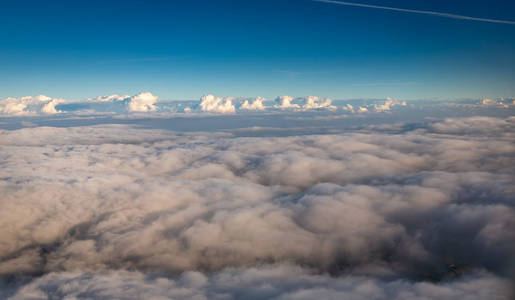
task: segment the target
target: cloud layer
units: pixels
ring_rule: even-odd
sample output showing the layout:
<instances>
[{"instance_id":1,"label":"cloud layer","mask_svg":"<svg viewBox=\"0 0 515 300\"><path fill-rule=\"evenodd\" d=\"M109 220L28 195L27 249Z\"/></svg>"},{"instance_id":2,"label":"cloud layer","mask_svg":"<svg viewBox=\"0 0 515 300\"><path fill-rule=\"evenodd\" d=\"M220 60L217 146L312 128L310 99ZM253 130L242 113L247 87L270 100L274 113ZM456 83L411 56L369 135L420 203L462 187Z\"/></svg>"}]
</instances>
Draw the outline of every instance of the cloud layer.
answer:
<instances>
[{"instance_id":1,"label":"cloud layer","mask_svg":"<svg viewBox=\"0 0 515 300\"><path fill-rule=\"evenodd\" d=\"M234 137L227 133L205 133L185 134L115 125L64 128L40 127L0 132L0 195L0 277L5 278L45 275L26 286L4 283L10 295L24 299L54 291L71 296L88 287L93 299L108 299L109 292L101 286L135 284L131 289L170 296L182 290L187 296L192 283L203 286L195 296L210 298L221 290L228 300L242 294L242 285L257 298L340 298L347 293L366 299L369 292L401 299L417 295L441 299L467 295L474 298L482 283L489 292L498 291L499 300L509 298L507 279L513 276L515 247L514 170L514 119L477 117L437 121L409 130L396 131L398 126L369 127L353 133L321 135L252 138ZM250 288L257 285L254 276L260 278L271 294ZM284 282L275 280L274 272L293 272ZM141 105L151 105L144 96ZM144 274L173 274L164 277Z\"/></svg>"},{"instance_id":2,"label":"cloud layer","mask_svg":"<svg viewBox=\"0 0 515 300\"><path fill-rule=\"evenodd\" d=\"M294 97L286 95L279 96L273 101L268 101L262 97L250 98L228 97L219 97L211 94L203 95L199 101L159 101L157 96L149 92L144 92L132 96L115 94L96 97L83 100L69 100L52 98L43 95L0 99L0 116L40 116L62 114L66 115L105 114L123 114L134 113L138 115L152 113L158 115L190 113L201 114L225 114L246 113L254 114L258 112L284 113L305 112L329 112L342 115L356 114L363 115L397 112L419 107L445 107L452 106L456 107L479 108L495 110L504 109L511 109L515 107L513 98L507 98L472 100L465 100L445 102L433 101L412 101L408 107L407 101L388 98L384 99L336 101L327 98L316 96Z\"/></svg>"},{"instance_id":3,"label":"cloud layer","mask_svg":"<svg viewBox=\"0 0 515 300\"><path fill-rule=\"evenodd\" d=\"M339 107L333 104L331 99L314 96L300 97L280 96L275 99L275 104L268 104L265 98L259 97L253 98L219 97L209 94L202 96L199 102L195 101L159 102L157 96L149 92L144 92L132 96L115 94L96 97L83 100L69 100L52 98L44 95L21 97L16 98L12 97L0 99L0 116L30 116L60 114L92 114L107 113L111 114L122 113L205 113L228 114L262 111L288 111L292 112L299 111L340 111L345 113L368 112L389 112L393 106L400 104L406 105L405 102L390 99L375 101L367 105L354 107L348 103Z\"/></svg>"},{"instance_id":4,"label":"cloud layer","mask_svg":"<svg viewBox=\"0 0 515 300\"><path fill-rule=\"evenodd\" d=\"M314 274L306 269L289 265L276 265L264 267L243 269L228 269L207 275L200 272L190 271L174 277L149 276L139 272L115 271L91 273L72 272L54 273L43 276L16 292L9 300L46 299L50 292L54 298L65 299L96 299L100 300L121 299L237 299L269 299L284 300L339 299L359 300L400 299L398 300L426 299L453 300L457 299L476 300L490 299L509 300L509 282L487 273L475 273L451 282L440 284L428 282L415 282L402 280L384 281L366 277L348 276L341 278L333 278Z\"/></svg>"}]
</instances>

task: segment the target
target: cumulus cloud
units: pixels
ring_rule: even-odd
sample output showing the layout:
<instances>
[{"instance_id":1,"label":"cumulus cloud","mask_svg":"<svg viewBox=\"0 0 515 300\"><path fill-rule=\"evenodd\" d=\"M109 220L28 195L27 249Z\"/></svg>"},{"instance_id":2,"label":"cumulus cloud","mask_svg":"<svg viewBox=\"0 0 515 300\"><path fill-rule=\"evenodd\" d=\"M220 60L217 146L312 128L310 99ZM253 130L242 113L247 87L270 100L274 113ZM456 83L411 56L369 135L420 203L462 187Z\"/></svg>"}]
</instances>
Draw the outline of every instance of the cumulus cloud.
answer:
<instances>
[{"instance_id":1,"label":"cumulus cloud","mask_svg":"<svg viewBox=\"0 0 515 300\"><path fill-rule=\"evenodd\" d=\"M392 107L399 105L404 106L408 105L407 104L406 101L400 101L389 98L387 98L385 102L382 104L375 104L374 106L374 110L377 112L383 112L390 111Z\"/></svg>"},{"instance_id":2,"label":"cumulus cloud","mask_svg":"<svg viewBox=\"0 0 515 300\"><path fill-rule=\"evenodd\" d=\"M235 113L236 110L234 105L232 103L233 98L231 97L224 98L220 97L216 97L211 94L201 96L200 107L202 111L208 112L225 113Z\"/></svg>"},{"instance_id":3,"label":"cumulus cloud","mask_svg":"<svg viewBox=\"0 0 515 300\"><path fill-rule=\"evenodd\" d=\"M236 98L232 97L216 97L212 94L208 94L201 97L201 101L199 105L201 111L206 112L211 112L225 114L232 114L236 112L241 110L254 111L264 111L266 108L263 103L267 99L260 97L256 97L253 101L249 101L249 99Z\"/></svg>"},{"instance_id":4,"label":"cumulus cloud","mask_svg":"<svg viewBox=\"0 0 515 300\"><path fill-rule=\"evenodd\" d=\"M150 112L158 110L156 105L158 97L148 92L137 94L133 96L108 95L87 99L84 101L76 101L52 98L44 95L30 96L15 98L11 97L0 100L0 114L15 116L21 116L45 114L56 114L64 111L56 108L59 105L68 112L75 112L83 110L94 112L113 112L117 113L124 112Z\"/></svg>"},{"instance_id":5,"label":"cumulus cloud","mask_svg":"<svg viewBox=\"0 0 515 300\"><path fill-rule=\"evenodd\" d=\"M32 96L18 97L19 98L10 97L0 100L0 114L9 115L32 115L40 113L47 114L54 114L58 112L55 108L56 105L64 101L65 100L59 99L54 99L47 96L42 95L38 95L33 97Z\"/></svg>"},{"instance_id":6,"label":"cumulus cloud","mask_svg":"<svg viewBox=\"0 0 515 300\"><path fill-rule=\"evenodd\" d=\"M158 97L152 94L152 93L147 92L145 93L141 93L134 96L130 98L129 102L127 103L128 107L129 112L142 112L155 111L157 106L153 105L157 102Z\"/></svg>"},{"instance_id":7,"label":"cumulus cloud","mask_svg":"<svg viewBox=\"0 0 515 300\"><path fill-rule=\"evenodd\" d=\"M235 137L228 133L179 133L153 129L138 129L120 125L59 128L37 127L0 131L0 237L0 282L14 299L44 299L49 292L56 297L87 295L94 299L115 298L129 289L149 297L290 299L327 298L415 298L476 297L495 294L500 299L509 299L509 284L515 265L515 212L513 118L474 117L433 121L409 131L390 133L383 129L337 134L271 137ZM27 283L10 280L21 276L42 276Z\"/></svg>"},{"instance_id":8,"label":"cumulus cloud","mask_svg":"<svg viewBox=\"0 0 515 300\"><path fill-rule=\"evenodd\" d=\"M301 107L297 104L292 104L292 101L296 98L294 98L290 96L285 95L281 96L278 96L275 100L276 104L273 106L276 108L285 109L294 108L292 109L299 108Z\"/></svg>"},{"instance_id":9,"label":"cumulus cloud","mask_svg":"<svg viewBox=\"0 0 515 300\"><path fill-rule=\"evenodd\" d=\"M313 109L322 109L320 108L329 109L336 109L336 107L332 105L331 106L332 100L328 98L321 98L317 96L307 96L305 99L305 104L301 107L306 110Z\"/></svg>"},{"instance_id":10,"label":"cumulus cloud","mask_svg":"<svg viewBox=\"0 0 515 300\"><path fill-rule=\"evenodd\" d=\"M117 94L108 95L100 96L95 98L91 98L87 100L88 102L107 103L119 104L126 107L125 108L126 111L131 112L149 112L157 110L156 104L158 99L158 97L149 92L143 92L133 96L123 95L121 96ZM120 109L116 110L114 110L118 113ZM122 107L121 110L124 110Z\"/></svg>"},{"instance_id":11,"label":"cumulus cloud","mask_svg":"<svg viewBox=\"0 0 515 300\"><path fill-rule=\"evenodd\" d=\"M249 100L244 100L243 104L241 105L240 109L255 110L265 110L265 106L263 104L264 101L266 101L266 99L261 97L257 97L252 103L249 103Z\"/></svg>"},{"instance_id":12,"label":"cumulus cloud","mask_svg":"<svg viewBox=\"0 0 515 300\"><path fill-rule=\"evenodd\" d=\"M341 107L342 110L351 113L364 113L369 111L367 107L363 106L359 106L355 107L352 105L348 103Z\"/></svg>"},{"instance_id":13,"label":"cumulus cloud","mask_svg":"<svg viewBox=\"0 0 515 300\"><path fill-rule=\"evenodd\" d=\"M292 98L294 97L283 95L285 96L280 96L275 99L276 105L275 103L274 108L283 109L300 109L304 110L323 109L328 109L333 110L337 107L332 105L331 106L332 100L328 98L323 98L316 96L308 96L304 98ZM293 101L297 102L299 103L293 103Z\"/></svg>"},{"instance_id":14,"label":"cumulus cloud","mask_svg":"<svg viewBox=\"0 0 515 300\"><path fill-rule=\"evenodd\" d=\"M42 107L41 112L47 114L55 114L61 111L56 110L55 106L63 102L62 100L54 99L51 100L51 101L47 103Z\"/></svg>"},{"instance_id":15,"label":"cumulus cloud","mask_svg":"<svg viewBox=\"0 0 515 300\"><path fill-rule=\"evenodd\" d=\"M350 104L346 103L348 104L346 104L340 108L343 109L341 110L352 112L354 111L354 107Z\"/></svg>"},{"instance_id":16,"label":"cumulus cloud","mask_svg":"<svg viewBox=\"0 0 515 300\"><path fill-rule=\"evenodd\" d=\"M482 105L487 106L498 106L506 108L508 108L515 105L515 99L511 98L507 98L506 100L505 98L493 99L485 98L480 101L481 106Z\"/></svg>"},{"instance_id":17,"label":"cumulus cloud","mask_svg":"<svg viewBox=\"0 0 515 300\"><path fill-rule=\"evenodd\" d=\"M238 111L243 110L247 110L262 111L266 109L265 105L263 103L267 99L260 97L258 97L251 101L248 99L229 97L216 97L213 95L209 94L201 97L199 106L201 111L206 112L211 112L225 114L232 114Z\"/></svg>"}]
</instances>

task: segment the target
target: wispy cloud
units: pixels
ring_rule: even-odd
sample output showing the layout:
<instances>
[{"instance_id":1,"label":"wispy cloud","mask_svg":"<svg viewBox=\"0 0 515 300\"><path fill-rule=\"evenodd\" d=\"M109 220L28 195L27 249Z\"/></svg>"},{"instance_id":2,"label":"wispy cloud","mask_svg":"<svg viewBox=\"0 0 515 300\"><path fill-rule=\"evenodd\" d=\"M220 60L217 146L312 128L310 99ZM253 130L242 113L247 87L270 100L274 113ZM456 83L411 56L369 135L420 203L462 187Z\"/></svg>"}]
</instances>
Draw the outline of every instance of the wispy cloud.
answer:
<instances>
[{"instance_id":1,"label":"wispy cloud","mask_svg":"<svg viewBox=\"0 0 515 300\"><path fill-rule=\"evenodd\" d=\"M515 21L504 20L483 18L474 17L454 14L440 12L420 10L408 9L392 7L375 5L366 4L350 2L339 1L327 0L314 0L312 1L350 6L371 8L396 11L421 14L438 16L457 19L495 23L510 24L515 25Z\"/></svg>"}]
</instances>

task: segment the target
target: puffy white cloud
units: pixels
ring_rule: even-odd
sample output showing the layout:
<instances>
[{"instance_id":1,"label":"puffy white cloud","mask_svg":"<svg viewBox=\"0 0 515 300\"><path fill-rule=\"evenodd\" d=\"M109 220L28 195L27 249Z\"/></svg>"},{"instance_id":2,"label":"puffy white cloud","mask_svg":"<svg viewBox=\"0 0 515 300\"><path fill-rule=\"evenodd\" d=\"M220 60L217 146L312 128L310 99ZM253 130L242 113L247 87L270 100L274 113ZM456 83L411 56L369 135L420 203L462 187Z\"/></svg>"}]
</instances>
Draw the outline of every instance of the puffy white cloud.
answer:
<instances>
[{"instance_id":1,"label":"puffy white cloud","mask_svg":"<svg viewBox=\"0 0 515 300\"><path fill-rule=\"evenodd\" d=\"M265 110L265 106L263 104L264 101L266 101L266 99L261 97L258 97L250 104L248 100L244 100L243 104L241 105L240 109L255 110Z\"/></svg>"},{"instance_id":2,"label":"puffy white cloud","mask_svg":"<svg viewBox=\"0 0 515 300\"><path fill-rule=\"evenodd\" d=\"M74 101L70 104L78 104L89 105L88 108L94 110L92 111L121 113L126 112L153 112L158 110L156 104L158 101L158 97L149 92L144 92L132 96L126 95L117 95L119 94L106 95L88 99L84 102L80 101Z\"/></svg>"},{"instance_id":3,"label":"puffy white cloud","mask_svg":"<svg viewBox=\"0 0 515 300\"><path fill-rule=\"evenodd\" d=\"M31 96L20 97L16 98L10 97L0 100L0 114L9 115L31 115L40 113L49 114L54 114L59 112L55 108L56 105L65 101L61 99L54 99L47 96L42 95L38 95L33 97Z\"/></svg>"},{"instance_id":4,"label":"puffy white cloud","mask_svg":"<svg viewBox=\"0 0 515 300\"><path fill-rule=\"evenodd\" d=\"M4 98L0 104L0 110L3 114L14 115L21 114L27 106L27 104L22 101L20 101L16 98L6 98L5 100Z\"/></svg>"},{"instance_id":5,"label":"puffy white cloud","mask_svg":"<svg viewBox=\"0 0 515 300\"><path fill-rule=\"evenodd\" d=\"M130 99L127 104L128 106L128 110L131 112L142 112L155 111L157 106L153 105L157 102L158 97L148 92L144 92L146 93L141 93L130 97Z\"/></svg>"},{"instance_id":6,"label":"puffy white cloud","mask_svg":"<svg viewBox=\"0 0 515 300\"><path fill-rule=\"evenodd\" d=\"M31 97L29 96L25 97L21 97L22 100L29 100L29 102L46 102L52 100L52 98L44 95L36 95L38 96Z\"/></svg>"},{"instance_id":7,"label":"puffy white cloud","mask_svg":"<svg viewBox=\"0 0 515 300\"><path fill-rule=\"evenodd\" d=\"M320 108L329 109L336 109L336 107L332 105L331 106L332 100L328 98L321 98L317 96L307 96L305 99L305 104L301 107L305 110L314 109L322 109Z\"/></svg>"},{"instance_id":8,"label":"puffy white cloud","mask_svg":"<svg viewBox=\"0 0 515 300\"><path fill-rule=\"evenodd\" d=\"M208 112L225 113L235 113L236 110L234 105L232 103L233 98L229 97L225 98L217 97L211 94L201 96L200 107L202 111Z\"/></svg>"},{"instance_id":9,"label":"puffy white cloud","mask_svg":"<svg viewBox=\"0 0 515 300\"><path fill-rule=\"evenodd\" d=\"M299 108L301 107L297 104L292 104L292 101L296 98L294 98L290 96L285 95L281 96L278 96L275 100L276 104L273 106L276 108L284 109L288 109L292 108L294 109Z\"/></svg>"},{"instance_id":10,"label":"puffy white cloud","mask_svg":"<svg viewBox=\"0 0 515 300\"><path fill-rule=\"evenodd\" d=\"M377 104L374 105L374 110L377 112L383 112L390 111L392 107L398 105L405 106L407 105L406 101L400 101L389 98L387 98L385 102L382 104L381 105Z\"/></svg>"},{"instance_id":11,"label":"puffy white cloud","mask_svg":"<svg viewBox=\"0 0 515 300\"><path fill-rule=\"evenodd\" d=\"M284 109L301 109L305 110L322 109L328 109L333 110L337 108L335 106L331 105L332 101L331 99L318 97L319 96L308 96L304 98L294 98L289 96L283 95L285 96L278 96L275 100L276 104L274 106L275 108ZM300 103L293 103L291 102L296 101Z\"/></svg>"},{"instance_id":12,"label":"puffy white cloud","mask_svg":"<svg viewBox=\"0 0 515 300\"><path fill-rule=\"evenodd\" d=\"M83 110L85 106L88 111L97 112L149 112L157 110L156 103L158 97L148 92L131 96L107 95L88 99L85 101L73 101L61 99L51 98L43 95L14 98L11 97L0 100L0 114L9 115L26 115L53 114L63 112L56 109L57 105L70 106L79 105Z\"/></svg>"},{"instance_id":13,"label":"puffy white cloud","mask_svg":"<svg viewBox=\"0 0 515 300\"><path fill-rule=\"evenodd\" d=\"M56 110L55 106L64 101L57 99L52 99L51 101L47 103L42 107L41 112L47 114L55 114L59 112L61 112Z\"/></svg>"},{"instance_id":14,"label":"puffy white cloud","mask_svg":"<svg viewBox=\"0 0 515 300\"><path fill-rule=\"evenodd\" d=\"M352 113L364 113L369 111L367 107L363 106L357 106L356 108L350 104L349 105L348 103L343 106L340 108L344 111L346 111Z\"/></svg>"},{"instance_id":15,"label":"puffy white cloud","mask_svg":"<svg viewBox=\"0 0 515 300\"><path fill-rule=\"evenodd\" d=\"M354 107L350 104L345 104L341 109L345 111L354 112Z\"/></svg>"}]
</instances>

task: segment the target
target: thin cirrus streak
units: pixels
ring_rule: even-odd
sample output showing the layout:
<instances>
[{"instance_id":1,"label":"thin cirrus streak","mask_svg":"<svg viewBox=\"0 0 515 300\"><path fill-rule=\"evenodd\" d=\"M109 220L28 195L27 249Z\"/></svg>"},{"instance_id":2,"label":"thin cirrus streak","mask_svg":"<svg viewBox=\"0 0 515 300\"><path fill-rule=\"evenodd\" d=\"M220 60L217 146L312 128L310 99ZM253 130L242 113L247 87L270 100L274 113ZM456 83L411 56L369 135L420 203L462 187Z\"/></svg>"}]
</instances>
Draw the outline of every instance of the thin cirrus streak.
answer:
<instances>
[{"instance_id":1,"label":"thin cirrus streak","mask_svg":"<svg viewBox=\"0 0 515 300\"><path fill-rule=\"evenodd\" d=\"M350 2L339 1L327 0L314 0L312 1L327 3L344 5L349 6L362 7L379 9L396 11L421 14L431 15L450 18L467 20L494 23L510 24L515 25L515 21L503 20L483 18L473 17L446 13L431 11L419 10L399 8L383 6L366 4Z\"/></svg>"}]
</instances>

